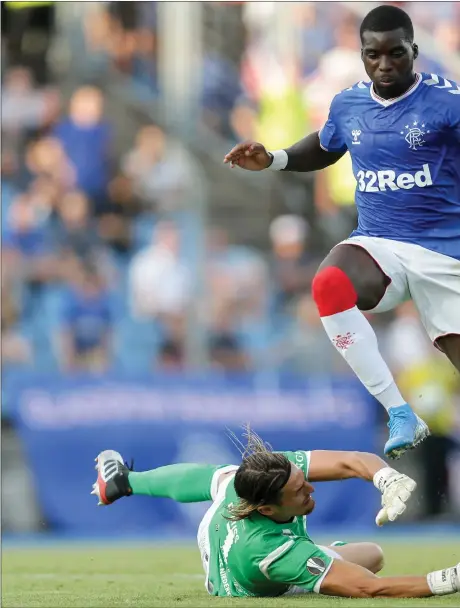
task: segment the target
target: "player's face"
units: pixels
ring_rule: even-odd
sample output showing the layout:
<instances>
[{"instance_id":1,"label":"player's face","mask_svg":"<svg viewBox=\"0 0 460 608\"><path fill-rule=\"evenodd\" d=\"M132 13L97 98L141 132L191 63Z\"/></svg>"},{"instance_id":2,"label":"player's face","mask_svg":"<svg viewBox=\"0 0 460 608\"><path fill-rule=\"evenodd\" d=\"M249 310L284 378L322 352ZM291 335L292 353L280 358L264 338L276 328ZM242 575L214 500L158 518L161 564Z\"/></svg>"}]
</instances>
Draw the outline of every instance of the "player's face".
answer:
<instances>
[{"instance_id":1,"label":"player's face","mask_svg":"<svg viewBox=\"0 0 460 608\"><path fill-rule=\"evenodd\" d=\"M362 57L366 71L373 83L378 95L386 99L402 95L414 81L413 62L417 55L417 47L404 38L404 29L399 28L389 32L375 32L367 31L363 32L362 49Z\"/></svg>"},{"instance_id":2,"label":"player's face","mask_svg":"<svg viewBox=\"0 0 460 608\"><path fill-rule=\"evenodd\" d=\"M261 513L277 521L284 522L289 521L292 517L307 515L312 512L315 506L315 502L311 495L314 491L313 487L305 478L301 469L292 464L290 477L282 491L282 499L280 505L267 505L259 509Z\"/></svg>"}]
</instances>

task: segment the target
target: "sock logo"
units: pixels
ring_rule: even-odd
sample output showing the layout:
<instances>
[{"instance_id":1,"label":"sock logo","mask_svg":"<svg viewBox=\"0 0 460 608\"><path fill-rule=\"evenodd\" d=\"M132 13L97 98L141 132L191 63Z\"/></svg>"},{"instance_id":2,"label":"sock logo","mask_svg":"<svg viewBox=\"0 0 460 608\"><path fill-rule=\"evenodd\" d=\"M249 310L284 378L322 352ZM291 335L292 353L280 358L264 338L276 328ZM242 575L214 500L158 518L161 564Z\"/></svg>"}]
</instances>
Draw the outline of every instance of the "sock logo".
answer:
<instances>
[{"instance_id":1,"label":"sock logo","mask_svg":"<svg viewBox=\"0 0 460 608\"><path fill-rule=\"evenodd\" d=\"M354 338L355 334L350 332L346 333L348 334L340 335L340 334L334 337L333 340L334 345L340 350L346 350L356 342Z\"/></svg>"}]
</instances>

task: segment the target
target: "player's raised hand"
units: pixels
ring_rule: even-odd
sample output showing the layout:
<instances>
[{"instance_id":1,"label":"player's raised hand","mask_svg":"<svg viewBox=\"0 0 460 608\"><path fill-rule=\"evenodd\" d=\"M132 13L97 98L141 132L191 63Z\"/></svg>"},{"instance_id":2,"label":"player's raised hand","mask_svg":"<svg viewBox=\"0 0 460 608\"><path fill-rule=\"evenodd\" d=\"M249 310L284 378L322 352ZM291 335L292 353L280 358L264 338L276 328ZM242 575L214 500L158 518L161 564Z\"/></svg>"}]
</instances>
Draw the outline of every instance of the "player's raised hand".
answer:
<instances>
[{"instance_id":1,"label":"player's raised hand","mask_svg":"<svg viewBox=\"0 0 460 608\"><path fill-rule=\"evenodd\" d=\"M376 520L376 525L381 526L388 522L394 521L406 511L406 504L417 486L416 482L406 475L400 473L388 467L386 467L377 473L374 479L374 483L382 493L382 508L377 515Z\"/></svg>"},{"instance_id":2,"label":"player's raised hand","mask_svg":"<svg viewBox=\"0 0 460 608\"><path fill-rule=\"evenodd\" d=\"M238 144L224 157L224 163L228 164L232 167L237 166L243 169L254 171L260 171L267 168L272 163L272 157L268 153L263 145L259 143L250 141Z\"/></svg>"}]
</instances>

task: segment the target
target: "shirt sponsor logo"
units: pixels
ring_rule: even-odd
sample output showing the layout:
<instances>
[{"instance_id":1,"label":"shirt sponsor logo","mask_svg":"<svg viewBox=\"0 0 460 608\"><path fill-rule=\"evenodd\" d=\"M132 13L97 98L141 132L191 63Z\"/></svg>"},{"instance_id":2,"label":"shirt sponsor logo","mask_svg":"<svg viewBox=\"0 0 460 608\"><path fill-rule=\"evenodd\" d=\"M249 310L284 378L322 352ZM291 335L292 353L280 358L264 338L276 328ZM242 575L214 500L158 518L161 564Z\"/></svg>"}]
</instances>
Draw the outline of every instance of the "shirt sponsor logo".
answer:
<instances>
[{"instance_id":1,"label":"shirt sponsor logo","mask_svg":"<svg viewBox=\"0 0 460 608\"><path fill-rule=\"evenodd\" d=\"M411 189L415 186L422 188L433 185L433 182L429 166L428 164L424 164L421 170L414 173L402 173L397 175L395 171L391 169L387 169L376 171L369 170L367 171L360 170L356 176L358 184L358 190L364 192L375 192L391 190L396 191L402 189L406 190Z\"/></svg>"}]
</instances>

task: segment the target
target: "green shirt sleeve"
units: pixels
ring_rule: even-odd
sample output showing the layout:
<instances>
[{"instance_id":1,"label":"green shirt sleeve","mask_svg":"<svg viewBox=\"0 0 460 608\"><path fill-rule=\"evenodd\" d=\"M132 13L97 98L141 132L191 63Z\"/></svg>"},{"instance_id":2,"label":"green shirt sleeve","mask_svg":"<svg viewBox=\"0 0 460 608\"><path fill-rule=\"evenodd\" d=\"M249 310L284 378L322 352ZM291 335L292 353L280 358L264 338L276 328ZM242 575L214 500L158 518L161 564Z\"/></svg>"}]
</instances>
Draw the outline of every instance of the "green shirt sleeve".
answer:
<instances>
[{"instance_id":1,"label":"green shirt sleeve","mask_svg":"<svg viewBox=\"0 0 460 608\"><path fill-rule=\"evenodd\" d=\"M300 468L301 468L305 476L305 479L308 479L308 475L310 462L310 458L311 452L299 450L300 451L290 451L280 452L284 455L294 464Z\"/></svg>"},{"instance_id":2,"label":"green shirt sleeve","mask_svg":"<svg viewBox=\"0 0 460 608\"><path fill-rule=\"evenodd\" d=\"M322 582L331 567L333 559L307 539L298 538L287 540L264 558L259 564L259 568L264 576L272 582L305 588L309 592L319 593Z\"/></svg>"}]
</instances>

